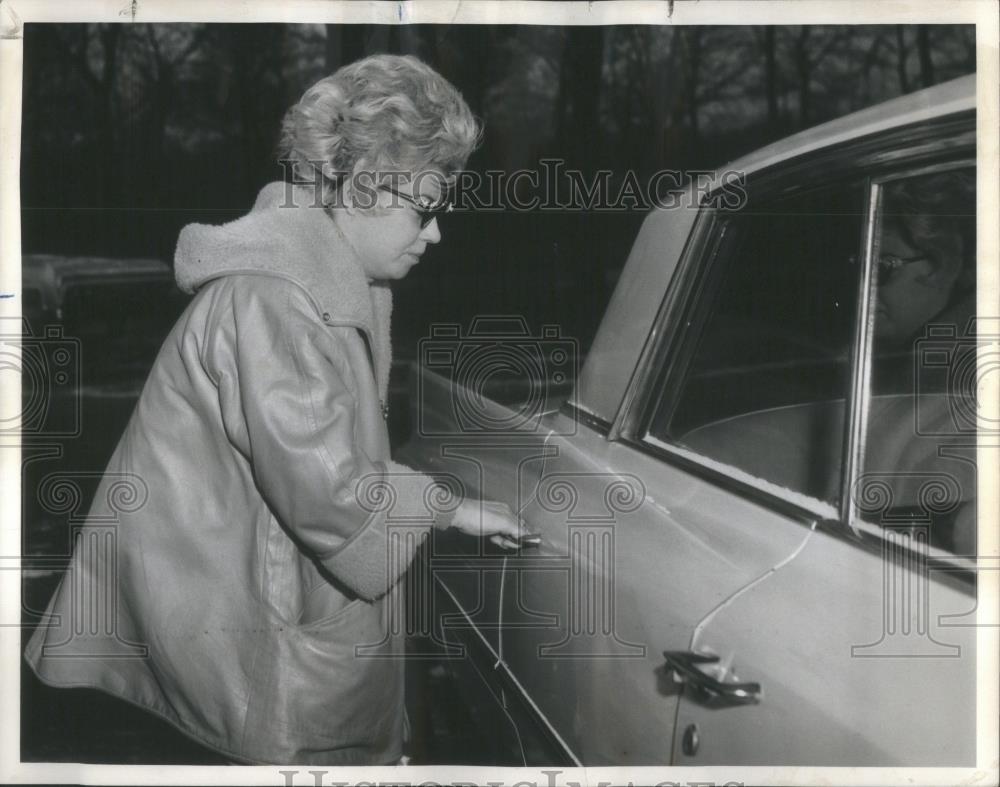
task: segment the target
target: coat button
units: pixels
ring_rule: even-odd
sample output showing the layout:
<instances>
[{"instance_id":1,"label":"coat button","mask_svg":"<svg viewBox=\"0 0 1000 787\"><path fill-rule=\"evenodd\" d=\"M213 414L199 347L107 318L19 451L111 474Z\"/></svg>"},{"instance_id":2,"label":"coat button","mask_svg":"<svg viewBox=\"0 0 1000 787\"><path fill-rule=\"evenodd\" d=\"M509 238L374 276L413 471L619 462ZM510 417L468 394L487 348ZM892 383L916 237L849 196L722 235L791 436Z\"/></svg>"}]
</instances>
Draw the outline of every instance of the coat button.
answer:
<instances>
[{"instance_id":1,"label":"coat button","mask_svg":"<svg viewBox=\"0 0 1000 787\"><path fill-rule=\"evenodd\" d=\"M331 318L331 316L328 312L324 312L322 315L322 320L325 322L330 322Z\"/></svg>"},{"instance_id":2,"label":"coat button","mask_svg":"<svg viewBox=\"0 0 1000 787\"><path fill-rule=\"evenodd\" d=\"M684 754L688 756L692 756L696 755L700 744L699 730L697 724L689 724L686 728L683 735L682 746Z\"/></svg>"}]
</instances>

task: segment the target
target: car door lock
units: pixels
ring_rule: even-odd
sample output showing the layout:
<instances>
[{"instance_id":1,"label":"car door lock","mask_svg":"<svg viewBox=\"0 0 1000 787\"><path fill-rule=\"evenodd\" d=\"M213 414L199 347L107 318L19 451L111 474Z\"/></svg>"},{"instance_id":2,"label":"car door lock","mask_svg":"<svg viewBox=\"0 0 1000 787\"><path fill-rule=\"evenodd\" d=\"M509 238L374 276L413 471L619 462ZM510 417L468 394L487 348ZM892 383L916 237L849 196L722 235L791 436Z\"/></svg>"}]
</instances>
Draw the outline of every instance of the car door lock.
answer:
<instances>
[{"instance_id":1,"label":"car door lock","mask_svg":"<svg viewBox=\"0 0 1000 787\"><path fill-rule=\"evenodd\" d=\"M697 724L692 723L687 726L684 731L682 741L682 747L683 753L687 756L695 756L700 746L700 736L699 729Z\"/></svg>"}]
</instances>

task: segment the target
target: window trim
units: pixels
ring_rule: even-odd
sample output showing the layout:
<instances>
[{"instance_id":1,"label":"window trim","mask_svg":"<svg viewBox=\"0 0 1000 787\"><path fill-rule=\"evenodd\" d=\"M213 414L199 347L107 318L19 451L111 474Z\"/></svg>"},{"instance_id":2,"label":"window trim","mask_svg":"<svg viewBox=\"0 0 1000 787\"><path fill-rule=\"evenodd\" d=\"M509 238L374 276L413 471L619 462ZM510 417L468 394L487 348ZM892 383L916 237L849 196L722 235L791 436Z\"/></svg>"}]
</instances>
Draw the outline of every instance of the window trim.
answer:
<instances>
[{"instance_id":1,"label":"window trim","mask_svg":"<svg viewBox=\"0 0 1000 787\"><path fill-rule=\"evenodd\" d=\"M732 466L656 437L649 432L660 398L657 394L664 384L677 384L677 365L686 360L679 353L680 347L691 342L691 330L695 322L682 323L691 297L699 297L720 273L716 258L725 241L725 235L715 231L726 223L725 213L717 209L705 207L695 230L703 226L706 237L688 248L679 264L676 296L670 302L671 312L662 311L657 317L656 328L664 338L645 361L641 394L635 398L642 403L631 412L620 433L629 444L647 453L672 461L729 491L754 500L810 525L816 521L836 522L843 519L839 505L793 490L784 490L765 479L755 479L742 468ZM813 192L817 189L807 178L805 187L800 172L795 171L796 188L781 188L783 180L753 193L753 201L788 198L793 193ZM860 210L867 211L868 180L849 169L842 177L830 179L823 187L862 189ZM853 368L853 357L848 357L848 367Z\"/></svg>"},{"instance_id":2,"label":"window trim","mask_svg":"<svg viewBox=\"0 0 1000 787\"><path fill-rule=\"evenodd\" d=\"M836 517L829 516L828 503L810 496L788 495L746 481L746 473L730 472L704 456L651 442L648 430L656 407L655 381L670 377L676 350L688 326L681 324L683 310L706 264L708 250L714 258L721 241L712 235L721 217L713 193L706 196L680 260L607 437L687 470L727 490L810 525L815 523L868 549L881 549L881 541L871 544L872 535L852 526L846 500L852 481L863 469L854 436L859 424L864 425L868 407L858 407L855 388L860 383L864 389L863 399L870 399L869 377L861 373L870 368L873 312L868 308L874 235L871 223L875 218L874 185L921 172L952 169L976 163L975 111L969 110L928 123L923 122L854 140L821 153L812 153L753 174L749 191L754 199L774 199L813 189L810 174L826 177L831 170L840 176L828 179L828 186L862 184L866 189L865 215L858 286L864 296L865 325L861 321L861 309L855 316L855 335L850 360L852 378L848 391L851 398L845 418L844 458L851 451L852 466L845 465Z\"/></svg>"},{"instance_id":3,"label":"window trim","mask_svg":"<svg viewBox=\"0 0 1000 787\"><path fill-rule=\"evenodd\" d=\"M855 479L859 477L867 440L867 424L871 395L870 391L873 329L875 312L871 307L876 288L872 268L877 241L876 212L880 201L881 187L879 182L868 179L866 186L865 222L862 231L859 279L857 283L857 299L851 355L851 366L846 405L841 464L842 468L839 504L839 522L848 526L854 535L859 535L853 520L852 490Z\"/></svg>"},{"instance_id":4,"label":"window trim","mask_svg":"<svg viewBox=\"0 0 1000 787\"><path fill-rule=\"evenodd\" d=\"M851 400L847 416L848 432L845 436L844 466L845 470L842 479L840 524L861 540L865 531L872 538L872 529L882 531L880 526L865 519L854 504L852 491L866 469L865 464L871 402L871 375L874 346L875 315L871 308L877 293L877 283L871 269L880 249L882 193L886 184L931 174L971 168L975 173L977 164L974 152L972 156L956 157L945 161L897 170L870 181L868 197L868 213L865 230L863 277L859 285L859 297L864 298L857 318L851 388ZM962 556L953 554L939 548L929 546L928 559L950 562L957 571L971 570L972 561Z\"/></svg>"},{"instance_id":5,"label":"window trim","mask_svg":"<svg viewBox=\"0 0 1000 787\"><path fill-rule=\"evenodd\" d=\"M719 222L719 211L713 208L702 207L694 223L690 235L669 283L620 405L608 431L608 440L631 439L645 412L649 409L652 390L650 379L658 376L658 369L669 349L678 340L667 329L679 322L679 318L674 315L683 311L693 285L692 268L697 272L697 264L691 260L701 260Z\"/></svg>"}]
</instances>

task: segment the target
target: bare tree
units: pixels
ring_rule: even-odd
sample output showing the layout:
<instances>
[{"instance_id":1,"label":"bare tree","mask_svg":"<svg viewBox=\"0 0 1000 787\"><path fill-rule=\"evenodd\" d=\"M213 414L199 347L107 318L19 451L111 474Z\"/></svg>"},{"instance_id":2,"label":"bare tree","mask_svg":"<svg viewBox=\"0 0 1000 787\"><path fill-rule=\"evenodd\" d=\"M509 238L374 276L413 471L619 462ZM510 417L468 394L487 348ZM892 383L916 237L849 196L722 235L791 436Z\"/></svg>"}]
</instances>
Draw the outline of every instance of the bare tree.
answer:
<instances>
[{"instance_id":1,"label":"bare tree","mask_svg":"<svg viewBox=\"0 0 1000 787\"><path fill-rule=\"evenodd\" d=\"M117 196L117 180L118 164L115 141L116 137L115 86L119 48L122 31L121 24L89 24L70 29L75 35L64 39L63 43L70 58L94 95L94 119L97 132L98 157L101 162L100 173L100 192L102 205L111 205Z\"/></svg>"},{"instance_id":2,"label":"bare tree","mask_svg":"<svg viewBox=\"0 0 1000 787\"><path fill-rule=\"evenodd\" d=\"M909 50L905 40L906 32L906 27L903 25L896 25L896 61L899 89L901 93L906 93L910 92L910 88L906 64Z\"/></svg>"},{"instance_id":3,"label":"bare tree","mask_svg":"<svg viewBox=\"0 0 1000 787\"><path fill-rule=\"evenodd\" d=\"M922 25L917 28L917 47L921 73L921 79L923 87L929 87L935 83L934 65L931 53L930 28L926 25Z\"/></svg>"},{"instance_id":4,"label":"bare tree","mask_svg":"<svg viewBox=\"0 0 1000 787\"><path fill-rule=\"evenodd\" d=\"M597 26L576 26L567 29L560 70L556 115L556 138L561 148L566 151L567 158L575 159L579 165L592 159L599 137L599 111L601 91L601 78L604 54L604 28Z\"/></svg>"},{"instance_id":5,"label":"bare tree","mask_svg":"<svg viewBox=\"0 0 1000 787\"><path fill-rule=\"evenodd\" d=\"M765 26L762 44L765 66L765 89L767 112L767 123L769 128L772 132L778 128L778 76L776 30L774 25Z\"/></svg>"},{"instance_id":6,"label":"bare tree","mask_svg":"<svg viewBox=\"0 0 1000 787\"><path fill-rule=\"evenodd\" d=\"M693 151L697 151L699 144L699 81L701 76L702 60L702 44L705 33L704 28L698 27L686 27L681 33L680 40L684 57L684 67L683 92L685 113L688 127L690 131Z\"/></svg>"},{"instance_id":7,"label":"bare tree","mask_svg":"<svg viewBox=\"0 0 1000 787\"><path fill-rule=\"evenodd\" d=\"M859 106L865 105L870 101L872 72L881 61L882 51L885 47L887 41L884 26L877 26L874 34L861 59L861 74L862 78L859 82L859 87L863 89L863 93L858 97L857 102Z\"/></svg>"},{"instance_id":8,"label":"bare tree","mask_svg":"<svg viewBox=\"0 0 1000 787\"><path fill-rule=\"evenodd\" d=\"M153 152L153 157L147 157L145 164L152 169L153 182L157 184L164 180L160 176L166 157L165 142L168 122L177 96L180 73L190 60L201 51L209 37L210 25L159 26L150 24L145 26L145 35L138 39L145 44L146 57L141 60L138 69L146 79L149 113L149 126L154 139L148 149Z\"/></svg>"}]
</instances>

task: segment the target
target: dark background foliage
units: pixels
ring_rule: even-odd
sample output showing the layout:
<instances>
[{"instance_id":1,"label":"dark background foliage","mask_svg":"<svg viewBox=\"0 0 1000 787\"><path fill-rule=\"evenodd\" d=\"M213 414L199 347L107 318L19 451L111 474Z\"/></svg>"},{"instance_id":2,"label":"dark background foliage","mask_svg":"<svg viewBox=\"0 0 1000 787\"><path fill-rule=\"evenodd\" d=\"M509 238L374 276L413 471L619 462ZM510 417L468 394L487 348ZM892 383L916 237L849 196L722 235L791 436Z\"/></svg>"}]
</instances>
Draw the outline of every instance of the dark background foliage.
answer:
<instances>
[{"instance_id":1,"label":"dark background foliage","mask_svg":"<svg viewBox=\"0 0 1000 787\"><path fill-rule=\"evenodd\" d=\"M346 63L375 52L411 53L423 58L457 86L485 125L484 143L469 163L474 170L537 168L539 159L554 155L586 173L609 168L613 184L630 170L642 180L655 170L714 168L755 147L819 122L975 70L974 30L971 26L601 27L483 26L31 24L26 28L22 178L24 252L171 258L178 230L190 221L221 223L246 211L262 183L282 177L274 152L281 115L311 83ZM397 289L396 342L400 357L413 357L417 340L432 322L467 322L474 314L524 314L531 326L558 323L566 334L587 344L642 216L637 212L505 213L454 214L442 228L445 239Z\"/></svg>"}]
</instances>

